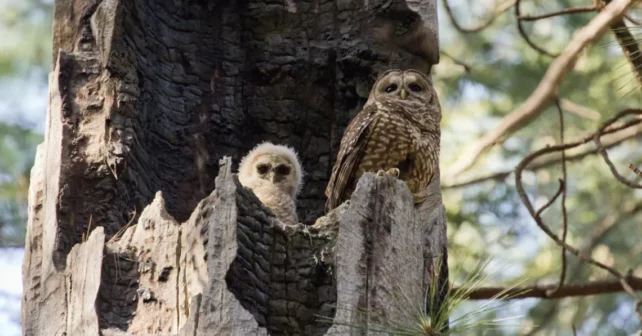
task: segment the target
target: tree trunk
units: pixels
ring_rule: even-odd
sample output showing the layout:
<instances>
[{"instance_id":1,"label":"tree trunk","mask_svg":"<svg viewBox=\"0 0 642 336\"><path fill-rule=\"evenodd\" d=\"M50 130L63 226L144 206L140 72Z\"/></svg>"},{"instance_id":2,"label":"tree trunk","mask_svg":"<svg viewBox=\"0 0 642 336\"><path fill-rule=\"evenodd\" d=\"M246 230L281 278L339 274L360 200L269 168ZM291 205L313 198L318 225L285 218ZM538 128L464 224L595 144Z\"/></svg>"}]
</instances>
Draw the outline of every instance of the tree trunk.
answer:
<instances>
[{"instance_id":1,"label":"tree trunk","mask_svg":"<svg viewBox=\"0 0 642 336\"><path fill-rule=\"evenodd\" d=\"M390 177L363 176L351 201L323 217L323 193L346 123L361 109L377 73L391 67L413 67L428 72L438 60L437 19L435 0L303 2L287 0L279 4L255 1L180 1L56 0L53 44L54 56L45 142L39 146L31 180L24 274L22 323L25 335L171 334L192 335L301 335L348 334L344 323L370 324L382 318L403 322L410 317L394 305L396 287L420 302L422 290L438 275L442 285L447 277L446 263L435 275L435 256L446 256L444 212L437 178L431 185L432 197L420 209L415 208L404 184ZM284 227L247 189L240 187L231 172L241 156L263 139L293 146L299 153L308 177L298 203L301 225ZM320 321L317 315L330 318L329 322Z\"/></svg>"}]
</instances>

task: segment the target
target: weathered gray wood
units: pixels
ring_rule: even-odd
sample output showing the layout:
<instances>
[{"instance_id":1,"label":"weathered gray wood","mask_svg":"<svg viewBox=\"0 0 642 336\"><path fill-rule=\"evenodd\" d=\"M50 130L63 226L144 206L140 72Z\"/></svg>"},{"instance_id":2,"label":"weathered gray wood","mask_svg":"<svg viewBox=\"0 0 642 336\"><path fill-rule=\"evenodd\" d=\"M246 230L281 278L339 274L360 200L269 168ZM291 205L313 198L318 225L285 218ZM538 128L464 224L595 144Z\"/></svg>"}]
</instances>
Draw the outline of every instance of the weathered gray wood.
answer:
<instances>
[{"instance_id":1,"label":"weathered gray wood","mask_svg":"<svg viewBox=\"0 0 642 336\"><path fill-rule=\"evenodd\" d=\"M65 302L67 306L60 310L66 312L67 319L66 324L66 335L97 335L99 328L98 318L96 310L96 305L97 297L101 281L101 270L105 236L103 228L100 227L93 231L86 242L73 247L67 259L67 266L65 270L65 279L66 285L65 292L67 295Z\"/></svg>"},{"instance_id":2,"label":"weathered gray wood","mask_svg":"<svg viewBox=\"0 0 642 336\"><path fill-rule=\"evenodd\" d=\"M167 211L161 192L142 213L137 223L107 242L101 228L93 232L88 241L74 247L68 257L66 270L54 273L51 279L62 279L65 292L71 295L67 305L57 304L55 312L64 319L58 324L39 325L40 317L28 317L25 321L33 321L37 327L29 330L28 335L60 334L55 330L96 335L99 322L104 334L159 335L246 335L325 334L333 317L336 324L326 335L351 334L342 324L385 325L386 321L409 322L408 307L422 305L426 278L433 259L426 263L424 257L435 255L445 247L440 243L426 242L425 237L445 232L445 226L424 220L429 216L442 213L440 206L415 208L409 191L403 182L391 177L377 177L368 173L361 179L351 201L341 206L311 226L287 226L277 221L249 190L241 187L231 170L230 159L223 160L215 191L201 202L187 222L180 225ZM35 313L51 313L40 306L33 309ZM358 309L367 311L365 315L356 314ZM334 317L334 303L340 308Z\"/></svg>"},{"instance_id":3,"label":"weathered gray wood","mask_svg":"<svg viewBox=\"0 0 642 336\"><path fill-rule=\"evenodd\" d=\"M125 271L117 273L114 278L105 280L100 291L113 293L123 300L132 301L136 300L142 309L136 308L135 313L127 320L127 330L134 334L169 334L176 333L181 322L178 312L179 303L177 290L180 282L179 275L180 264L179 260L181 244L181 230L180 223L167 213L165 202L159 191L152 203L143 211L137 225L127 230L120 238L107 244L108 250L107 258L113 257L137 265L136 272L134 276L135 290L128 293L118 285L123 283ZM109 311L116 312L115 305L110 310L103 306L102 317L103 321L110 319L104 314ZM129 295L119 295L116 291Z\"/></svg>"},{"instance_id":4,"label":"weathered gray wood","mask_svg":"<svg viewBox=\"0 0 642 336\"><path fill-rule=\"evenodd\" d=\"M231 170L231 159L222 160L221 172L217 180L211 219L216 222L209 224L207 252L209 257L207 261L209 276L208 283L205 287L201 303L197 330L196 335L206 335L210 334L238 336L247 335L267 335L267 329L260 328L255 318L246 310L242 307L238 299L228 290L228 286L225 280L225 276L237 255L237 220L236 187Z\"/></svg>"},{"instance_id":5,"label":"weathered gray wood","mask_svg":"<svg viewBox=\"0 0 642 336\"><path fill-rule=\"evenodd\" d=\"M376 330L397 325L412 326L416 324L416 311L426 305L425 298L430 284L428 280L433 279L432 269L439 263L435 257L445 251L444 240L431 239L430 235L445 236L445 218L440 193L431 193L419 209L414 206L412 196L403 182L389 176L377 177L373 174L366 174L360 180L352 196L349 209L341 216L336 248L337 254L336 266L337 282L337 312L334 319L335 323L326 335L360 335L371 326ZM431 184L438 185L438 179Z\"/></svg>"},{"instance_id":6,"label":"weathered gray wood","mask_svg":"<svg viewBox=\"0 0 642 336\"><path fill-rule=\"evenodd\" d=\"M427 71L439 60L435 1L401 0L338 1L287 1L280 4L257 1L176 1L56 0L50 97L45 142L39 148L31 179L26 250L23 267L24 293L22 320L25 335L54 335L101 332L105 334L201 334L215 330L219 332L324 335L330 326L317 321L317 315L333 318L336 301L354 303L353 297L372 296L371 290L389 286L371 267L387 265L390 258L410 258L389 248L411 233L424 228L424 266L416 269L435 277L433 253L445 250L445 227L438 182L434 186L435 201L424 210L408 210L397 181L366 179L363 196L387 185L397 196L376 201L393 206L390 213L411 219L412 226L382 232L378 226L396 223L363 202L353 206L344 205L322 218L324 191L344 127L362 106L377 73L391 67L416 67ZM247 189L241 188L232 176L229 162L220 170L218 160L229 155L234 163L257 143L266 139L297 148L307 173L305 189L299 199L299 218L307 225L283 226ZM363 281L365 274L376 281L357 288L350 298L337 297L337 286L345 280ZM350 237L352 226L366 218L378 218L377 225L361 227L363 238ZM373 308L398 316L386 307L389 298L373 296ZM344 234L345 251L336 247L338 233ZM359 258L374 253L366 264ZM358 261L358 273L348 267ZM85 289L74 291L77 280ZM88 257L101 259L90 266ZM414 282L415 272L405 280ZM76 273L86 269L84 278Z\"/></svg>"}]
</instances>

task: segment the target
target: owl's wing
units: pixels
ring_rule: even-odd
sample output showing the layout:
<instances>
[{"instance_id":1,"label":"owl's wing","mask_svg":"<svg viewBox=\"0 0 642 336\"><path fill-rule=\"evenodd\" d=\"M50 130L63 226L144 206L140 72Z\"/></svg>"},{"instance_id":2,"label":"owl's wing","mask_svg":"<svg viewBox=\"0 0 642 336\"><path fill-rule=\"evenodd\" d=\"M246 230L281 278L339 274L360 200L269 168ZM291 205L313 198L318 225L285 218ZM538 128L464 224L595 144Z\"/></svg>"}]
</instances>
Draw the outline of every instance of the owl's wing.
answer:
<instances>
[{"instance_id":1,"label":"owl's wing","mask_svg":"<svg viewBox=\"0 0 642 336\"><path fill-rule=\"evenodd\" d=\"M439 147L439 132L423 132L420 136L413 139L413 146L412 165L410 168L410 174L408 183L411 188L416 203L420 203L424 201L429 193L428 188L435 174L438 165Z\"/></svg>"},{"instance_id":2,"label":"owl's wing","mask_svg":"<svg viewBox=\"0 0 642 336\"><path fill-rule=\"evenodd\" d=\"M328 197L326 204L326 213L337 207L343 200L345 189L351 178L354 178L359 161L363 154L369 138L373 124L376 124L378 117L376 104L372 104L364 107L362 111L350 122L345 131L344 137L342 139L336 161L334 165L331 177L324 194Z\"/></svg>"}]
</instances>

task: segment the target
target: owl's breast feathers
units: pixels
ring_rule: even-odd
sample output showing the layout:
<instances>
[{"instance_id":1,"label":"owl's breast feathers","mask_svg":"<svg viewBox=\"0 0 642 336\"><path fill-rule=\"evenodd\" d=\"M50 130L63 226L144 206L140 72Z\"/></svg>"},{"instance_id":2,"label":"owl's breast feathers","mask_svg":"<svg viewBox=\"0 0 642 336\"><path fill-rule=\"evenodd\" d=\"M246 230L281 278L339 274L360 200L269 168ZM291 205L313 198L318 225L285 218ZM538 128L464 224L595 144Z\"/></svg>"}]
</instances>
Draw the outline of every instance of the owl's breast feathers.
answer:
<instances>
[{"instance_id":1,"label":"owl's breast feathers","mask_svg":"<svg viewBox=\"0 0 642 336\"><path fill-rule=\"evenodd\" d=\"M422 110L416 106L384 100L367 105L351 122L346 129L326 192L328 199L326 203L326 211L332 210L350 197L359 178L366 172L375 172L392 168L400 168L400 178L408 183L411 191L416 194L427 187L434 172L439 150L439 121L429 115L432 111Z\"/></svg>"}]
</instances>

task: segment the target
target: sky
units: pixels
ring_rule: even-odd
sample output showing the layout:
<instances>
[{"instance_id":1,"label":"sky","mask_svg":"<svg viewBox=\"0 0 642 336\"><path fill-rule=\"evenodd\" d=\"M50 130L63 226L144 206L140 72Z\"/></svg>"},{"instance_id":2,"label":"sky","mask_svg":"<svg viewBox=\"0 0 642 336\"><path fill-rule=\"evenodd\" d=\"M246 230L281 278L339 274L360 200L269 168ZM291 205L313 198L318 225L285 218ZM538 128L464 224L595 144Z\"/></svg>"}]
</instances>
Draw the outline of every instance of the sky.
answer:
<instances>
[{"instance_id":1,"label":"sky","mask_svg":"<svg viewBox=\"0 0 642 336\"><path fill-rule=\"evenodd\" d=\"M0 79L0 122L19 125L32 130L40 134L44 134L46 115L48 88L48 84L42 81L42 74L37 70L29 71L25 77L5 77Z\"/></svg>"},{"instance_id":2,"label":"sky","mask_svg":"<svg viewBox=\"0 0 642 336\"><path fill-rule=\"evenodd\" d=\"M24 249L20 248L4 248L0 250L0 270L2 270L2 276L0 282L0 330L3 336L16 336L21 335L20 322L20 307L22 288L22 274L21 270L22 264L22 260L24 256Z\"/></svg>"}]
</instances>

